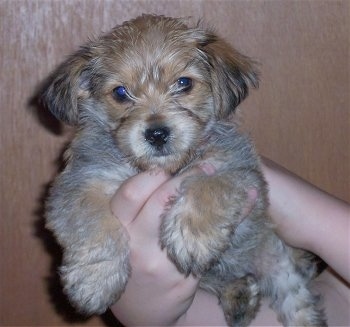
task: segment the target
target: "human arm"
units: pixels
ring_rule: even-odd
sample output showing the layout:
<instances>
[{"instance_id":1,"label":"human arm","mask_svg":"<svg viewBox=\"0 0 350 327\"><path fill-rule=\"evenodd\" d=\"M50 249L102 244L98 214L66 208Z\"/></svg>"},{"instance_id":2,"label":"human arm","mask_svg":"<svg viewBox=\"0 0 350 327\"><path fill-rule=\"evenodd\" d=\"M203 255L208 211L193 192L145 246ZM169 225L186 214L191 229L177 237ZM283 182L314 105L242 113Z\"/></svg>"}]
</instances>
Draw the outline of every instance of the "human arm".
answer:
<instances>
[{"instance_id":1,"label":"human arm","mask_svg":"<svg viewBox=\"0 0 350 327\"><path fill-rule=\"evenodd\" d=\"M276 225L276 231L289 245L305 249L311 251L319 256L340 275L350 283L350 208L348 204L331 196L308 183L267 159L263 159L263 171L269 185L270 207L270 215Z\"/></svg>"}]
</instances>

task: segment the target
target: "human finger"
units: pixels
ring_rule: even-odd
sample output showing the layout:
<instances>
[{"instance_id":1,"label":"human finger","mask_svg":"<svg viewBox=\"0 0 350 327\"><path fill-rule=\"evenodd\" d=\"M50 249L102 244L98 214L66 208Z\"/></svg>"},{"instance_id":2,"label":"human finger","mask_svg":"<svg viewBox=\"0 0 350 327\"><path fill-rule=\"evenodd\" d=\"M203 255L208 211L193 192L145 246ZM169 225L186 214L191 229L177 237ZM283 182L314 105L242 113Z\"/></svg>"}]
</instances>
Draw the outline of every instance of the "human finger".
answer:
<instances>
[{"instance_id":1,"label":"human finger","mask_svg":"<svg viewBox=\"0 0 350 327\"><path fill-rule=\"evenodd\" d=\"M132 177L123 183L113 197L110 204L112 212L121 222L124 226L130 224L135 218L152 193L171 177L162 171L149 171L147 172L143 172Z\"/></svg>"}]
</instances>

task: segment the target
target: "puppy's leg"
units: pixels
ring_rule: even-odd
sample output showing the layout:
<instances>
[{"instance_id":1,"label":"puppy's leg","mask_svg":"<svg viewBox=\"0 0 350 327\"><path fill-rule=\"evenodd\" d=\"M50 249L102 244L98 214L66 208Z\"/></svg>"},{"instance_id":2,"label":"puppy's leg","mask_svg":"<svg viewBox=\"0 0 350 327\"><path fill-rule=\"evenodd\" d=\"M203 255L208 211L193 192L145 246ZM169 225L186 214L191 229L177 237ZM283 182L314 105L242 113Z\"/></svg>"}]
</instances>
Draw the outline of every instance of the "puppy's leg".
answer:
<instances>
[{"instance_id":1,"label":"puppy's leg","mask_svg":"<svg viewBox=\"0 0 350 327\"><path fill-rule=\"evenodd\" d=\"M279 265L271 277L271 292L272 304L272 308L276 311L281 322L286 326L327 326L327 320L324 312L320 305L320 297L312 293L309 288L310 279L314 271L310 261L304 260L308 267L298 267L302 261L295 263L295 259L293 249L288 248L290 251L280 258ZM300 261L300 256L298 252L298 258Z\"/></svg>"},{"instance_id":2,"label":"puppy's leg","mask_svg":"<svg viewBox=\"0 0 350 327\"><path fill-rule=\"evenodd\" d=\"M219 293L219 299L225 315L226 320L229 326L248 326L257 313L260 303L259 288L254 276L248 275L238 279L228 284L225 284Z\"/></svg>"},{"instance_id":3,"label":"puppy's leg","mask_svg":"<svg viewBox=\"0 0 350 327\"><path fill-rule=\"evenodd\" d=\"M48 206L48 226L54 233L62 246L64 251L63 262L60 272L64 290L72 304L81 312L87 314L102 313L119 298L125 287L130 270L128 260L128 238L120 223L111 213L109 203L110 197L106 195L106 191L103 186L89 185L85 184L84 188L72 191L66 188L59 183L53 189Z\"/></svg>"},{"instance_id":4,"label":"puppy's leg","mask_svg":"<svg viewBox=\"0 0 350 327\"><path fill-rule=\"evenodd\" d=\"M229 239L235 228L240 222L242 218L241 215L247 196L243 188L236 184L233 176L227 176L225 174L213 176L201 176L191 177L185 180L181 186L178 196L169 203L169 208L163 218L160 235L161 246L167 250L169 256L181 272L188 274L200 275L209 268L211 264L219 259L223 251L228 247L230 243Z\"/></svg>"}]
</instances>

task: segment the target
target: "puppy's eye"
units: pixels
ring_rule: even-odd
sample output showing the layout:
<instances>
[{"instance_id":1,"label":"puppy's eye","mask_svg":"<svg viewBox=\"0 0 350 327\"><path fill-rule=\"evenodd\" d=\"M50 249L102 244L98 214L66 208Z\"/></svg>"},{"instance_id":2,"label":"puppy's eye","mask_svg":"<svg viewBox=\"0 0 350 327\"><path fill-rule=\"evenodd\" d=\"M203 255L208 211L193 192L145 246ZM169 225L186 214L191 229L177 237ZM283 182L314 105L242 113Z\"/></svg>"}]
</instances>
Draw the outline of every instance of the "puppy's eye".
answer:
<instances>
[{"instance_id":1,"label":"puppy's eye","mask_svg":"<svg viewBox=\"0 0 350 327\"><path fill-rule=\"evenodd\" d=\"M179 90L177 91L180 92L186 92L191 90L193 85L192 79L188 77L180 77L177 81L177 85Z\"/></svg>"},{"instance_id":2,"label":"puppy's eye","mask_svg":"<svg viewBox=\"0 0 350 327\"><path fill-rule=\"evenodd\" d=\"M124 101L128 100L129 96L127 91L125 87L123 86L119 86L114 89L113 90L113 95L116 100L120 102L124 102Z\"/></svg>"}]
</instances>

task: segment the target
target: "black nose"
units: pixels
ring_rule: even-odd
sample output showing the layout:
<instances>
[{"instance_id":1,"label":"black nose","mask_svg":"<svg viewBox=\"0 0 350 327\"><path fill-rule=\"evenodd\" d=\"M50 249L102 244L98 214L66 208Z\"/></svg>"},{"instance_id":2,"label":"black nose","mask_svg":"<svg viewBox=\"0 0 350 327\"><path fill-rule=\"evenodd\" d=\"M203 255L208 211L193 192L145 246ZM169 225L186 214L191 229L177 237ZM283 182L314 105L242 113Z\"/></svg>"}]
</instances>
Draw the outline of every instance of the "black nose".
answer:
<instances>
[{"instance_id":1,"label":"black nose","mask_svg":"<svg viewBox=\"0 0 350 327\"><path fill-rule=\"evenodd\" d=\"M165 127L162 127L158 128L150 128L145 131L145 138L150 144L154 146L159 147L163 146L168 140L170 132L169 128Z\"/></svg>"}]
</instances>

